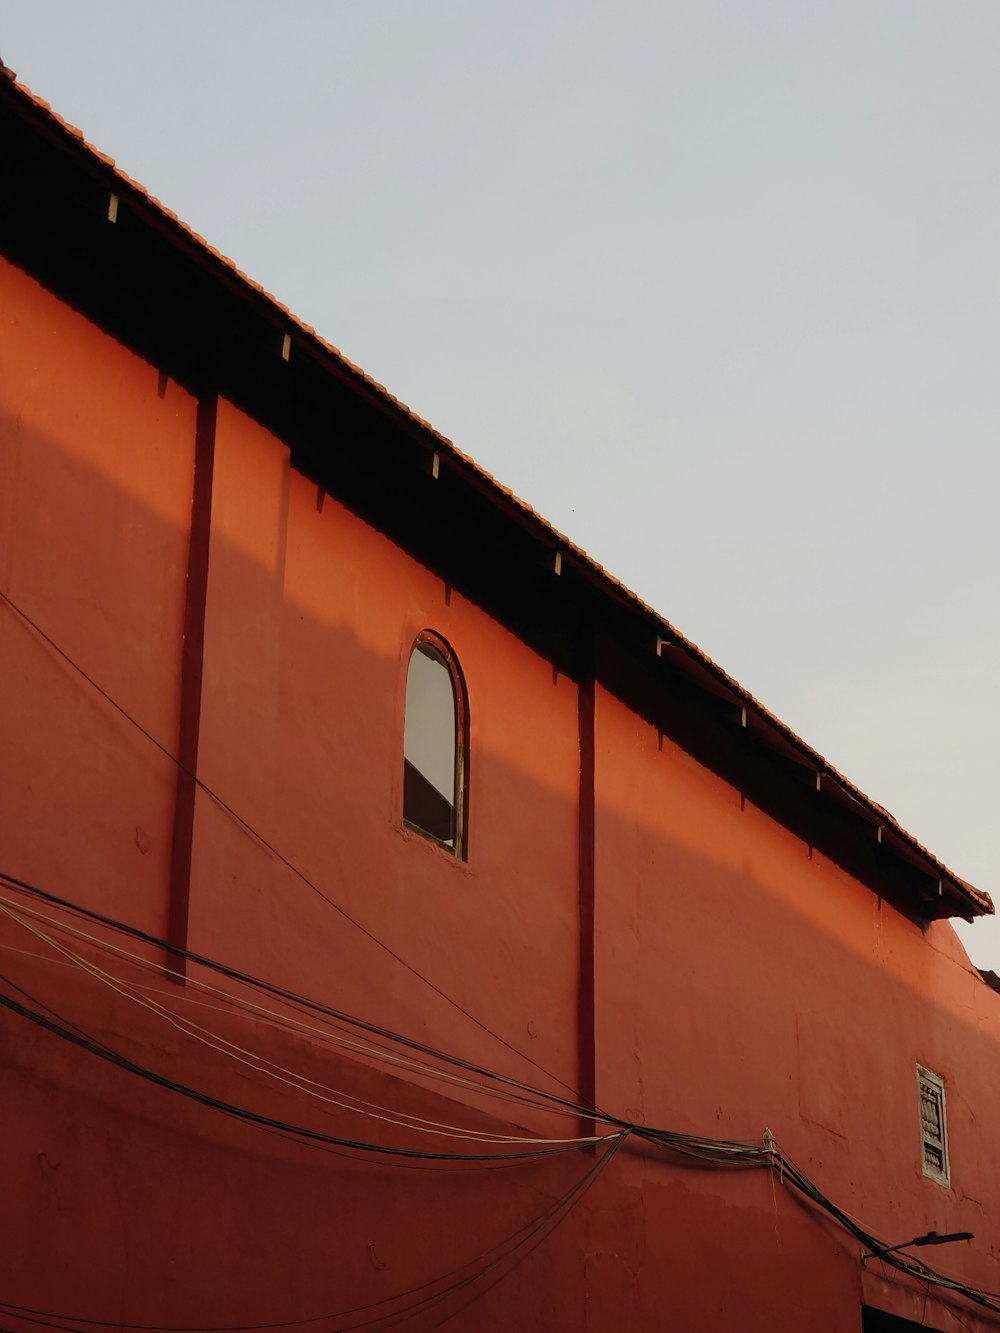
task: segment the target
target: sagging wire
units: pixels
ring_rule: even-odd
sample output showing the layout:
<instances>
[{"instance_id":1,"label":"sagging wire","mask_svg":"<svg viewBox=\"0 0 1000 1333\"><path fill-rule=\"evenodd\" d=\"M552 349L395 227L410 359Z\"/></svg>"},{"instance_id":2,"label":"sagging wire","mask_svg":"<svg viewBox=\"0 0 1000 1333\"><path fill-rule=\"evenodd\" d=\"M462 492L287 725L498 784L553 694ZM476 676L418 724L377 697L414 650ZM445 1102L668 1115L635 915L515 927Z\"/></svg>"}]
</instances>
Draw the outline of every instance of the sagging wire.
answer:
<instances>
[{"instance_id":1,"label":"sagging wire","mask_svg":"<svg viewBox=\"0 0 1000 1333\"><path fill-rule=\"evenodd\" d=\"M768 1133L763 1143L735 1140L725 1140L636 1126L627 1126L600 1141L617 1149L629 1134L713 1166L752 1165L766 1168L827 1213L883 1262L922 1282L955 1293L992 1312L1000 1312L1000 1296L947 1277L918 1260L911 1260L893 1251L824 1195L816 1185L799 1169ZM550 1148L524 1154L435 1154L409 1149L395 1149L322 1134L246 1111L143 1069L102 1043L63 1027L57 1017L51 1020L0 993L0 1004L66 1039L151 1080L244 1120L283 1131L290 1137L298 1137L393 1156L473 1161L546 1156L574 1149ZM368 1327L369 1322L349 1327Z\"/></svg>"},{"instance_id":2,"label":"sagging wire","mask_svg":"<svg viewBox=\"0 0 1000 1333\"><path fill-rule=\"evenodd\" d=\"M60 944L44 931L24 919L0 901L0 914L15 923L65 958L73 965L127 1000L149 1011L179 1031L231 1059L264 1075L334 1107L418 1132L485 1143L493 1142L509 1144L592 1144L594 1138L545 1138L538 1136L500 1134L488 1131L479 1131L411 1115L360 1099L312 1080L232 1042L212 1030L174 1013L165 1006L134 994L128 983L114 977L79 953Z\"/></svg>"},{"instance_id":3,"label":"sagging wire","mask_svg":"<svg viewBox=\"0 0 1000 1333\"><path fill-rule=\"evenodd\" d=\"M613 1136L604 1153L554 1208L549 1209L544 1219L537 1222L520 1241L517 1249L523 1249L504 1270L499 1272L486 1286L472 1292L470 1298L457 1308L450 1311L431 1328L438 1328L450 1321L506 1278L535 1250L549 1238L594 1184L623 1144L629 1133L627 1129ZM507 1254L502 1255L470 1277L454 1285L438 1299L427 1303L424 1308L429 1309L462 1290L472 1287L517 1252L512 1250ZM412 1316L408 1313L394 1319L393 1324L403 1322ZM348 1333L347 1329L337 1333Z\"/></svg>"},{"instance_id":4,"label":"sagging wire","mask_svg":"<svg viewBox=\"0 0 1000 1333\"><path fill-rule=\"evenodd\" d=\"M318 1027L249 1000L189 974L183 989L166 992L162 988L134 983L132 989L170 998L183 1004L220 1012L219 1004L197 999L188 992L192 989L219 998L242 1017L252 1016L261 1018L269 1025L295 1035L302 1035L424 1077L472 1091L482 1096L543 1110L548 1114L579 1119L578 1113L555 1105L539 1106L537 1099L499 1087L493 1087L448 1072L423 1062L395 1054L382 1044L358 1041L345 1036L345 1027L328 1020L326 1027ZM16 906L17 912L42 922L63 934L67 934L150 972L162 974L162 964L18 902ZM15 908L14 899L0 895L0 902ZM0 946L10 952L26 952L9 945ZM37 959L45 955L28 954Z\"/></svg>"},{"instance_id":5,"label":"sagging wire","mask_svg":"<svg viewBox=\"0 0 1000 1333\"><path fill-rule=\"evenodd\" d=\"M612 1135L582 1139L566 1144L527 1150L481 1154L433 1152L428 1150L387 1146L345 1136L331 1134L260 1113L158 1073L83 1032L70 1028L60 1016L51 1018L0 993L0 1005L67 1042L115 1065L127 1072L239 1120L256 1125L268 1126L303 1140L334 1145L380 1156L447 1161L478 1162L523 1161L538 1157L557 1155L608 1141Z\"/></svg>"},{"instance_id":6,"label":"sagging wire","mask_svg":"<svg viewBox=\"0 0 1000 1333\"><path fill-rule=\"evenodd\" d=\"M552 1234L569 1213L568 1209L562 1216L555 1220L549 1230L539 1237L507 1271L499 1275L485 1287L473 1294L470 1299L430 1327L435 1330L455 1318L505 1278ZM626 1129L618 1136L592 1170L590 1178L582 1187L583 1191L589 1190L610 1161L624 1144L630 1130Z\"/></svg>"},{"instance_id":7,"label":"sagging wire","mask_svg":"<svg viewBox=\"0 0 1000 1333\"><path fill-rule=\"evenodd\" d=\"M34 898L171 954L177 955L240 984L263 992L293 1006L328 1018L488 1080L493 1084L525 1094L536 1104L543 1102L582 1117L600 1120L623 1128L625 1121L506 1075L499 1074L486 1067L446 1053L428 1044L377 1025L226 964L196 951L172 945L162 938L97 911L72 902L1 870L0 881Z\"/></svg>"},{"instance_id":8,"label":"sagging wire","mask_svg":"<svg viewBox=\"0 0 1000 1333\"><path fill-rule=\"evenodd\" d=\"M715 1139L643 1126L634 1126L605 1115L604 1120L650 1144L710 1166L756 1166L768 1168L781 1184L790 1186L823 1211L858 1240L872 1255L912 1279L960 1296L993 1313L1000 1313L1000 1295L943 1275L920 1260L888 1251L887 1246L844 1210L838 1207L799 1169L766 1130L763 1142ZM277 993L283 1001L334 1014L339 1021L376 1032L386 1040L399 1040L405 1045L486 1078L512 1084L526 1100L536 1098L546 1105L556 1102L565 1110L575 1114L584 1109L546 1092L414 1042L314 1002L217 963L217 969L242 983ZM8 876L0 875L7 883L54 905L59 906L165 948L165 943L132 928L79 907ZM458 1160L482 1163L486 1158L498 1163L507 1158L500 1154L418 1154L437 1161ZM299 1128L248 1113L250 1117L263 1122L261 1126L298 1142ZM318 1135L310 1146L323 1146L323 1140L350 1148L358 1146L354 1141ZM407 1150L385 1150L378 1144L365 1147L394 1155L404 1155ZM613 1134L589 1142L606 1143L617 1137ZM103 1047L105 1055L117 1061L119 1054ZM212 968L213 962L195 957L195 961ZM570 1151L587 1141L581 1140L565 1149ZM511 1154L511 1158L523 1161L525 1154ZM69 928L46 917L58 929ZM525 1155L548 1155L550 1150ZM239 1116L246 1108L232 1108ZM153 1071L142 1071L160 1081Z\"/></svg>"},{"instance_id":9,"label":"sagging wire","mask_svg":"<svg viewBox=\"0 0 1000 1333\"><path fill-rule=\"evenodd\" d=\"M733 1167L769 1167L773 1161L772 1151L767 1145L748 1140L723 1140L641 1126L633 1126L634 1136L674 1153L714 1165Z\"/></svg>"},{"instance_id":10,"label":"sagging wire","mask_svg":"<svg viewBox=\"0 0 1000 1333\"><path fill-rule=\"evenodd\" d=\"M780 1178L829 1215L843 1228L855 1237L869 1254L910 1277L931 1287L952 1292L993 1313L1000 1313L1000 1294L975 1287L941 1273L919 1259L903 1255L875 1236L826 1196L795 1164L772 1138L770 1149L772 1157L772 1171L779 1173Z\"/></svg>"},{"instance_id":11,"label":"sagging wire","mask_svg":"<svg viewBox=\"0 0 1000 1333\"><path fill-rule=\"evenodd\" d=\"M575 1089L511 1043L466 1009L338 903L226 801L223 797L183 764L180 759L121 704L4 591L0 589L0 599L89 685L172 764L210 798L227 815L324 902L374 944L482 1031L546 1077L575 1095Z\"/></svg>"},{"instance_id":12,"label":"sagging wire","mask_svg":"<svg viewBox=\"0 0 1000 1333\"><path fill-rule=\"evenodd\" d=\"M472 1286L513 1256L514 1262L471 1298L475 1301L508 1275L554 1232L591 1189L630 1133L625 1129L614 1136L598 1159L541 1213L476 1256L424 1283L372 1302L314 1316L248 1324L216 1325L210 1324L176 1325L106 1320L30 1307L0 1300L0 1310L24 1322L69 1333L81 1333L74 1325L84 1325L89 1329L113 1328L151 1333L263 1333L267 1330L308 1326L345 1319L421 1296L408 1305L332 1329L329 1333L352 1333L356 1330L386 1328L424 1312ZM449 1320L471 1304L471 1300L447 1315Z\"/></svg>"}]
</instances>

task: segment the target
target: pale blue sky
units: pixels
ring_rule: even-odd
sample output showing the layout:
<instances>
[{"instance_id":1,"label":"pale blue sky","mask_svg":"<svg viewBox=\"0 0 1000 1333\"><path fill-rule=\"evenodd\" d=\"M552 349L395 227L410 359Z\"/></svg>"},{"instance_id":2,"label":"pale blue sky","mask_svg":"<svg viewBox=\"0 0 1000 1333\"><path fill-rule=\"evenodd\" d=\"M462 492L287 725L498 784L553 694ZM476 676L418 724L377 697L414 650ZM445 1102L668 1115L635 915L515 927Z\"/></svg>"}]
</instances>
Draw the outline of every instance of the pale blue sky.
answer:
<instances>
[{"instance_id":1,"label":"pale blue sky","mask_svg":"<svg viewBox=\"0 0 1000 1333\"><path fill-rule=\"evenodd\" d=\"M28 85L215 245L652 603L966 878L1000 896L996 758L1000 745L1000 542L995 527L1000 381L995 369L1000 329L999 4L972 0L688 0L653 4L487 0L236 1L0 0L0 55ZM964 934L976 962L1000 969L1000 930L992 922Z\"/></svg>"}]
</instances>

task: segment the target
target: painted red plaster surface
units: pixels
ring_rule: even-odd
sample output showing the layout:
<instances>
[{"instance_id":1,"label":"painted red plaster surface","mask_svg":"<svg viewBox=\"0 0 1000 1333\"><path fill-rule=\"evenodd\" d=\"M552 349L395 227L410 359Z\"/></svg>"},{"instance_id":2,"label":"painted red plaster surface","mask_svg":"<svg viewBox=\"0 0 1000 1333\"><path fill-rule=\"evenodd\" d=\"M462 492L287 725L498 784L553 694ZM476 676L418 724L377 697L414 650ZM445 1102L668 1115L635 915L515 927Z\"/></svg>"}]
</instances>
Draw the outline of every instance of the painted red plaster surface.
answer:
<instances>
[{"instance_id":1,"label":"painted red plaster surface","mask_svg":"<svg viewBox=\"0 0 1000 1333\"><path fill-rule=\"evenodd\" d=\"M580 715L576 684L290 466L287 446L223 399L217 414L188 944L193 949L494 1070L569 1096L580 1070ZM828 1195L882 1236L971 1229L982 1241L947 1252L947 1270L981 1286L1000 1287L991 1222L999 1192L1000 998L981 983L946 922L922 931L750 804L597 685L594 703L594 991L597 1105L631 1122L759 1142L767 1129ZM0 588L38 627L0 603L0 841L3 872L161 936L167 924L196 414L195 399L9 265L0 265ZM0 1257L0 1301L125 1322L197 1325L286 1322L364 1306L459 1269L538 1217L596 1163L592 1148L504 1167L385 1162L297 1144L148 1083L6 1012L0 1019L6 1219ZM627 1144L559 1228L506 1275L412 1312L409 1326L537 1330L859 1328L862 1299L917 1319L923 1295L861 1267L856 1244L763 1172L714 1171ZM0 889L3 972L16 988L144 1066L271 1117L392 1145L469 1145L446 1127L555 1139L576 1135L578 1122L387 1062L344 1030L292 1029L270 1001L232 981L225 986L252 1011L198 987L219 979L196 965L186 986L166 976L163 951L96 931L135 959L68 932L92 927ZM431 628L453 647L469 685L469 857L460 861L402 826L402 732L406 665L416 635ZM953 1187L932 1184L920 1172L915 1074L918 1060L945 1078ZM405 1127L357 1113L358 1100L412 1116ZM928 1327L958 1327L943 1305L929 1303Z\"/></svg>"},{"instance_id":2,"label":"painted red plaster surface","mask_svg":"<svg viewBox=\"0 0 1000 1333\"><path fill-rule=\"evenodd\" d=\"M194 442L194 402L188 395L36 286L30 279L0 259L0 585L59 646L171 754L177 748L178 678ZM162 932L175 771L171 762L82 682L82 677L6 607L0 617L1 668L6 702L0 782L5 870L36 881L73 884L74 897Z\"/></svg>"}]
</instances>

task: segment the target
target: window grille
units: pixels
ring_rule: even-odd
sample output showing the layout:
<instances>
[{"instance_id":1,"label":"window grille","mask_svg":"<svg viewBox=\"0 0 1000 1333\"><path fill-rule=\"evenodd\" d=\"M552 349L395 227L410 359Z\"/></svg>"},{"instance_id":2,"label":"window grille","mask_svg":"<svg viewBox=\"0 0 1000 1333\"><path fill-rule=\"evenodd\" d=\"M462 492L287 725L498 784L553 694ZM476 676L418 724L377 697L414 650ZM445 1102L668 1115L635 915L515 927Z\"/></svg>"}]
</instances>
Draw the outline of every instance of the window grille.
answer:
<instances>
[{"instance_id":1,"label":"window grille","mask_svg":"<svg viewBox=\"0 0 1000 1333\"><path fill-rule=\"evenodd\" d=\"M917 1074L922 1163L923 1174L946 1187L950 1186L950 1166L948 1148L944 1081L939 1076L918 1064Z\"/></svg>"}]
</instances>

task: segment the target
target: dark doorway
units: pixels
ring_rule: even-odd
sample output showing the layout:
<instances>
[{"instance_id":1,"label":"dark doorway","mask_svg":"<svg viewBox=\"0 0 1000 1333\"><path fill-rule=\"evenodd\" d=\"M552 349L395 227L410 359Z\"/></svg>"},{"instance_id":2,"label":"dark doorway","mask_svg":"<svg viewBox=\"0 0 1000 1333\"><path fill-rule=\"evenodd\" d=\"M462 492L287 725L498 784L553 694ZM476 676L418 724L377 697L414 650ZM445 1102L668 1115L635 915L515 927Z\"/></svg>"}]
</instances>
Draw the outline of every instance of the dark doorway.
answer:
<instances>
[{"instance_id":1,"label":"dark doorway","mask_svg":"<svg viewBox=\"0 0 1000 1333\"><path fill-rule=\"evenodd\" d=\"M932 1333L932 1328L924 1322L919 1323L884 1312L873 1307L863 1306L862 1311L862 1333L911 1333L915 1330L923 1330L923 1333Z\"/></svg>"}]
</instances>

